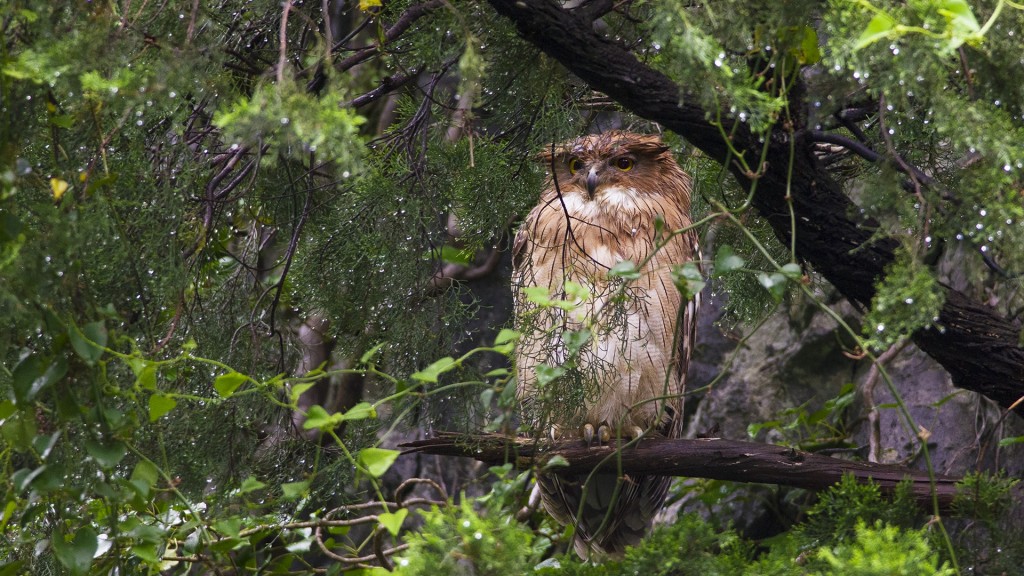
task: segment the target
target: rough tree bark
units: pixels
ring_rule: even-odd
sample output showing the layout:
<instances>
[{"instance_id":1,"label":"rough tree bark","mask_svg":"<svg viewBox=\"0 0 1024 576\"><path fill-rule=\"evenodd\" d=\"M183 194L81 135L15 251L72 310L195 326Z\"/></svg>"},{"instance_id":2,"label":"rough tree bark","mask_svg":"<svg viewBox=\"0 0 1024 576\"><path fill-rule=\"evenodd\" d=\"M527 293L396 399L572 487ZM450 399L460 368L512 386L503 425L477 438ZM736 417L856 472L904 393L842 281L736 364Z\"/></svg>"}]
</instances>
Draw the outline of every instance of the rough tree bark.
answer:
<instances>
[{"instance_id":1,"label":"rough tree bark","mask_svg":"<svg viewBox=\"0 0 1024 576\"><path fill-rule=\"evenodd\" d=\"M550 472L561 474L581 474L597 469L620 470L624 473L669 475L707 478L731 481L776 484L815 490L825 489L839 482L843 475L852 475L859 481L873 480L884 493L891 493L901 481L909 481L911 494L926 508L936 502L943 511L949 508L956 493L956 478L936 475L933 481L927 472L896 466L847 461L775 445L717 439L674 439L656 438L644 439L637 445L624 448L609 445L588 447L581 441L563 441L556 444L539 444L530 438L513 438L497 435L458 435L442 433L439 437L400 445L406 452L470 457L494 466L510 462L520 469L543 468L555 455L564 458L568 465L551 468Z\"/></svg>"},{"instance_id":2,"label":"rough tree bark","mask_svg":"<svg viewBox=\"0 0 1024 576\"><path fill-rule=\"evenodd\" d=\"M841 186L817 160L808 133L798 127L792 134L779 124L770 133L766 165L757 183L754 205L782 242L789 245L791 229L790 208L796 216L795 244L798 257L815 268L847 298L862 305L869 305L875 291L874 284L894 257L896 242L890 238L871 239L876 225L868 220L854 221L855 206L843 192ZM643 64L627 48L595 32L588 12L565 10L551 0L488 0L495 10L512 21L523 38L560 63L591 86L604 93L638 116L655 121L680 135L711 158L726 164L730 153L719 128L707 120L707 110L682 100L680 87L663 74ZM914 342L947 370L956 386L981 393L1008 409L1024 395L1024 350L1018 344L1020 326L1003 318L992 309L949 287L938 323L941 329L926 329L914 334ZM762 143L740 122L731 138L731 144L750 158L760 158ZM751 176L733 162L727 166L743 187L751 185ZM789 171L791 137L795 148L791 177Z\"/></svg>"}]
</instances>

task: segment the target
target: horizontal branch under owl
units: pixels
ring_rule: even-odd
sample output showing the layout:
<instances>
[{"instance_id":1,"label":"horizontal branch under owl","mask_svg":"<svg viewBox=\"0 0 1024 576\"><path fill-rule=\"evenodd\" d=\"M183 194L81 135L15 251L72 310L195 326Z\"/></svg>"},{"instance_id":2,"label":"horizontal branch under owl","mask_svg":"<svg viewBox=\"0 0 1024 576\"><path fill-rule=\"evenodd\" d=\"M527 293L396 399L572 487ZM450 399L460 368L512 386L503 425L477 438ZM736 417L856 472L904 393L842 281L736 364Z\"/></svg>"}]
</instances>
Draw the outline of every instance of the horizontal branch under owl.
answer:
<instances>
[{"instance_id":1,"label":"horizontal branch under owl","mask_svg":"<svg viewBox=\"0 0 1024 576\"><path fill-rule=\"evenodd\" d=\"M891 493L900 482L909 481L911 495L924 506L931 508L935 497L941 509L949 509L955 495L958 478L936 475L933 480L927 472L899 466L850 461L806 452L776 445L718 439L681 439L649 438L622 449L611 445L587 447L582 441L539 442L528 438L515 438L492 434L465 435L441 433L436 437L400 445L405 454L414 453L468 457L494 466L510 462L520 469L542 468L555 457L562 457L568 465L552 467L549 473L586 473L597 468L630 474L682 476L751 483L763 483L817 490L829 488L847 474L862 482L873 481L884 493Z\"/></svg>"},{"instance_id":2,"label":"horizontal branch under owl","mask_svg":"<svg viewBox=\"0 0 1024 576\"><path fill-rule=\"evenodd\" d=\"M814 268L850 300L867 307L875 294L875 283L893 260L897 243L891 238L876 235L877 223L850 217L859 211L827 169L815 156L815 139L797 123L790 129L780 124L768 140L764 170L753 176L731 162L727 167L742 185L750 185L752 176L758 179L753 205L769 223L778 237L788 246L793 223L797 256ZM684 91L671 78L640 61L629 49L595 31L590 20L546 0L488 0L495 10L512 21L523 38L554 59L593 88L608 95L626 109L679 134L711 158L727 163L733 148L758 158L763 141L744 124L737 122L727 144L721 130L707 118L716 117L690 100L679 97ZM998 315L993 309L949 287L937 324L943 328L922 330L914 335L914 342L948 370L955 385L987 396L1004 407L1024 414L1017 401L1024 395L1024 349L1018 343L1021 326ZM803 86L796 86L795 93L803 92Z\"/></svg>"}]
</instances>

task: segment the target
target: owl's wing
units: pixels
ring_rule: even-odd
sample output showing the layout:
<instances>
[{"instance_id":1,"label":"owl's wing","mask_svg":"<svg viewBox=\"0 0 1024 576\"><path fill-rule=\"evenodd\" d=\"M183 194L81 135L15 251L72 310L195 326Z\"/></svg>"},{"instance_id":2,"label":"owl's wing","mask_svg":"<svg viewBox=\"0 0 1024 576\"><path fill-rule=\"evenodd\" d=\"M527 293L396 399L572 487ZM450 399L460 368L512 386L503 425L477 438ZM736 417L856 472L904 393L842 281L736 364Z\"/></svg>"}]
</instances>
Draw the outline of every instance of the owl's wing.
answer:
<instances>
[{"instance_id":1,"label":"owl's wing","mask_svg":"<svg viewBox=\"0 0 1024 576\"><path fill-rule=\"evenodd\" d=\"M696 293L694 297L682 303L682 312L677 327L676 373L678 384L678 390L674 391L678 396L676 401L669 404L675 413L670 415L671 423L668 433L668 437L681 437L683 433L683 416L682 412L684 396L686 388L686 380L692 353L697 341L697 317L701 302L701 293ZM690 245L692 261L697 265L698 269L702 271L701 261L703 260L696 232L692 231L684 237L686 242Z\"/></svg>"},{"instance_id":2,"label":"owl's wing","mask_svg":"<svg viewBox=\"0 0 1024 576\"><path fill-rule=\"evenodd\" d=\"M525 223L517 232L514 239L512 247L512 262L514 270L522 270L526 254L525 253L525 249L527 242L527 234L525 230L526 226Z\"/></svg>"}]
</instances>

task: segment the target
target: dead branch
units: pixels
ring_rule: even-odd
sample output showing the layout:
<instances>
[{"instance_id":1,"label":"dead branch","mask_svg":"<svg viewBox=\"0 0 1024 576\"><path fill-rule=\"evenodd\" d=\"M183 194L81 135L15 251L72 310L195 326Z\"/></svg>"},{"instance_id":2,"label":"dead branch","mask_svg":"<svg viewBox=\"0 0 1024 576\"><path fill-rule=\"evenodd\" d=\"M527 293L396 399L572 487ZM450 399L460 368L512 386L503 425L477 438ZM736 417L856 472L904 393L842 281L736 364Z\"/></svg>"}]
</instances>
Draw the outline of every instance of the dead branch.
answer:
<instances>
[{"instance_id":1,"label":"dead branch","mask_svg":"<svg viewBox=\"0 0 1024 576\"><path fill-rule=\"evenodd\" d=\"M468 457L493 465L511 463L520 469L542 469L556 457L564 458L568 465L551 467L550 472L561 474L587 473L596 468L634 474L653 474L694 477L742 482L775 484L819 491L837 483L844 475L851 475L861 482L873 481L886 493L891 493L901 481L909 481L912 495L923 505L931 507L934 496L942 510L949 509L956 494L956 477L934 475L934 483L928 472L899 466L850 461L806 452L778 445L717 439L678 439L650 438L620 449L618 445L588 447L581 441L540 442L529 438L515 438L492 434L464 435L441 432L438 437L402 444L403 454L416 453Z\"/></svg>"}]
</instances>

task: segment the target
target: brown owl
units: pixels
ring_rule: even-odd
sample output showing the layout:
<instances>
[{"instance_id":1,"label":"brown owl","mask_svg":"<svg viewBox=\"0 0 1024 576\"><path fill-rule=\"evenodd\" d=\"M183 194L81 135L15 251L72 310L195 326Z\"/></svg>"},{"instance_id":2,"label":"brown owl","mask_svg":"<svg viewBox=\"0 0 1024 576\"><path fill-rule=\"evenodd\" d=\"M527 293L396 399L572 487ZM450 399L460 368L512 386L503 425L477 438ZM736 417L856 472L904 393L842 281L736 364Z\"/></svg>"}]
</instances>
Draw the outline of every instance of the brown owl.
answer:
<instances>
[{"instance_id":1,"label":"brown owl","mask_svg":"<svg viewBox=\"0 0 1024 576\"><path fill-rule=\"evenodd\" d=\"M681 435L684 382L695 334L697 298L685 302L672 281L671 267L700 259L696 235L689 227L691 180L658 137L618 131L584 137L546 151L539 155L548 171L547 187L519 230L513 248L516 320L522 335L516 352L518 392L526 423L538 431L563 436L579 434L589 443L649 434L677 437ZM617 555L643 537L663 503L671 477L620 475L608 471L580 477L539 475L538 484L545 509L560 523L575 525L575 548L582 558L594 553Z\"/></svg>"}]
</instances>

